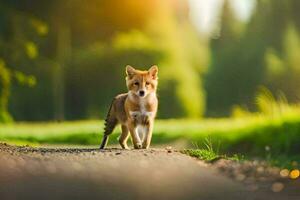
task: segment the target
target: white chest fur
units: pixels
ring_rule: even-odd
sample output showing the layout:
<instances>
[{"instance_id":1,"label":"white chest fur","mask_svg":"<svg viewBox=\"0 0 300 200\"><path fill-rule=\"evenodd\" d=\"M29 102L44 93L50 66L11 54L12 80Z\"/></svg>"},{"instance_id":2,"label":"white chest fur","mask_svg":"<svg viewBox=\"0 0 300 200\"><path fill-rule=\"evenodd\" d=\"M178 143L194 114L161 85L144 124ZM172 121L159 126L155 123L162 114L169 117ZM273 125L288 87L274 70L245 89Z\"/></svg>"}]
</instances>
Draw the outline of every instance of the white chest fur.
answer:
<instances>
[{"instance_id":1,"label":"white chest fur","mask_svg":"<svg viewBox=\"0 0 300 200\"><path fill-rule=\"evenodd\" d=\"M146 116L151 118L154 117L155 112L147 111L146 106L147 102L148 101L144 99L140 99L139 104L139 110L135 111L129 111L130 116L133 117L137 117Z\"/></svg>"},{"instance_id":2,"label":"white chest fur","mask_svg":"<svg viewBox=\"0 0 300 200\"><path fill-rule=\"evenodd\" d=\"M153 120L155 116L156 112L150 111L147 110L147 104L152 101L154 100L155 101L156 100L156 96L154 92L153 94L149 94L148 98L139 98L138 102L139 106L139 109L131 111L129 111L129 114L132 119L134 119L136 127L135 128L134 134L135 134L139 141L137 142L139 143L144 140L147 134L148 130L149 127L145 124L145 117L148 118L150 118L150 120ZM132 101L135 101L137 99L134 99L132 95L129 92L129 99L130 97Z\"/></svg>"},{"instance_id":3,"label":"white chest fur","mask_svg":"<svg viewBox=\"0 0 300 200\"><path fill-rule=\"evenodd\" d=\"M141 141L143 141L147 133L147 127L143 125L137 125L136 130L137 133Z\"/></svg>"}]
</instances>

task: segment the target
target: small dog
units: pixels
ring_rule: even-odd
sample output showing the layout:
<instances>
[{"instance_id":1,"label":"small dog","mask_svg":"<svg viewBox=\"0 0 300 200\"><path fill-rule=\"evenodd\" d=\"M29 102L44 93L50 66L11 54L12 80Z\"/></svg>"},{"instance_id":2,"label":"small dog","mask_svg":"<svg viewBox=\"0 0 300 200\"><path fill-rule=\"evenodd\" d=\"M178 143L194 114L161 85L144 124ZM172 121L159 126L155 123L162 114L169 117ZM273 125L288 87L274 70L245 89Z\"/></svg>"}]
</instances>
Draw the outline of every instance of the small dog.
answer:
<instances>
[{"instance_id":1,"label":"small dog","mask_svg":"<svg viewBox=\"0 0 300 200\"><path fill-rule=\"evenodd\" d=\"M145 149L149 148L151 142L153 127L158 105L158 100L156 95L156 91L158 83L158 66L153 66L147 71L143 71L137 70L127 64L126 69L126 84L128 89L128 93L118 95L113 100L108 112L105 122L104 134L100 149L104 149L107 144L109 136L113 131L117 124L121 124L122 133L118 140L123 149L129 149L127 145L127 141L130 133L135 150L143 148Z\"/></svg>"}]
</instances>

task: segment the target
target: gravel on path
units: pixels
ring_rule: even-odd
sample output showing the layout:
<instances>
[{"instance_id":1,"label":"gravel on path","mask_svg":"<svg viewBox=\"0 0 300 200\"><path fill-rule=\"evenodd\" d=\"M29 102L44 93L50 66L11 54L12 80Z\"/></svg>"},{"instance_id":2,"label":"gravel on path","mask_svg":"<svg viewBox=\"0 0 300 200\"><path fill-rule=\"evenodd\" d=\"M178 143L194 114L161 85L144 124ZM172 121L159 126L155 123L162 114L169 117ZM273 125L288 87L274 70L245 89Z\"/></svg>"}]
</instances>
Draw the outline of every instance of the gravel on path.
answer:
<instances>
[{"instance_id":1,"label":"gravel on path","mask_svg":"<svg viewBox=\"0 0 300 200\"><path fill-rule=\"evenodd\" d=\"M212 165L207 165L175 150L166 149L132 150L111 149L103 150L83 148L34 148L27 146L23 147L11 146L0 142L0 200L29 199L40 199L45 200L62 199L66 200L87 199L163 199L206 199L210 200L239 199L247 200L258 199L299 199L299 192L272 192L269 186L276 180L268 181L264 184L269 185L264 188L254 182L248 187L244 182L248 177L238 179L230 176L226 167L219 167L226 164L226 160ZM299 181L293 181L294 187L299 190ZM227 165L234 166L233 162Z\"/></svg>"}]
</instances>

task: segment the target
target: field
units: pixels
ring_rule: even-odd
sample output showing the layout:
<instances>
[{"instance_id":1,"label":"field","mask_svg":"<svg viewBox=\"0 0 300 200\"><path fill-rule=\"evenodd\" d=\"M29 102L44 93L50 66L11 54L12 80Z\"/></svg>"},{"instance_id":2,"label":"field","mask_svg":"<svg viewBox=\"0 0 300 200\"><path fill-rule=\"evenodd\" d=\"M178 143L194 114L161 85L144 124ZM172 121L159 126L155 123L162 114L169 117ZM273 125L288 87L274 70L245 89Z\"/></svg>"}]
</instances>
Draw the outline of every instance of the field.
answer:
<instances>
[{"instance_id":1,"label":"field","mask_svg":"<svg viewBox=\"0 0 300 200\"><path fill-rule=\"evenodd\" d=\"M267 159L278 164L288 166L293 160L300 160L297 154L300 147L300 118L296 115L288 115L276 117L267 117L262 115L260 116L252 116L240 118L208 119L202 120L157 120L152 141L154 146L166 146L171 145L180 149L207 149L215 154L240 155L248 158L260 158ZM10 143L38 145L99 145L102 137L103 121L96 121L76 121L59 123L55 122L39 123L17 123L0 125L0 140ZM110 138L109 144L117 144L117 139L120 130L118 126Z\"/></svg>"}]
</instances>

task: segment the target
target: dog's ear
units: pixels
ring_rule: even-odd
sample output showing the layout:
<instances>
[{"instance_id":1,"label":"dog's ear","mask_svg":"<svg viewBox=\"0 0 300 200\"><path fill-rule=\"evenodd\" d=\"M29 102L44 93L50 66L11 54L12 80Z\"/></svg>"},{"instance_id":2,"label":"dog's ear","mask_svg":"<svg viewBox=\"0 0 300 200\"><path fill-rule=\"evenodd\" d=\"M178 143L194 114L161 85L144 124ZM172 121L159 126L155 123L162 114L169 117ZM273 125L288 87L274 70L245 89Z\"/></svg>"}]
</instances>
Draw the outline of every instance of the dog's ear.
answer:
<instances>
[{"instance_id":1,"label":"dog's ear","mask_svg":"<svg viewBox=\"0 0 300 200\"><path fill-rule=\"evenodd\" d=\"M151 67L148 71L148 72L155 81L158 77L158 67L155 65Z\"/></svg>"},{"instance_id":2,"label":"dog's ear","mask_svg":"<svg viewBox=\"0 0 300 200\"><path fill-rule=\"evenodd\" d=\"M128 65L126 67L126 73L127 77L131 78L130 79L135 75L136 71L132 66Z\"/></svg>"}]
</instances>

